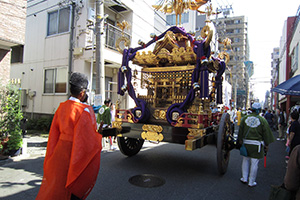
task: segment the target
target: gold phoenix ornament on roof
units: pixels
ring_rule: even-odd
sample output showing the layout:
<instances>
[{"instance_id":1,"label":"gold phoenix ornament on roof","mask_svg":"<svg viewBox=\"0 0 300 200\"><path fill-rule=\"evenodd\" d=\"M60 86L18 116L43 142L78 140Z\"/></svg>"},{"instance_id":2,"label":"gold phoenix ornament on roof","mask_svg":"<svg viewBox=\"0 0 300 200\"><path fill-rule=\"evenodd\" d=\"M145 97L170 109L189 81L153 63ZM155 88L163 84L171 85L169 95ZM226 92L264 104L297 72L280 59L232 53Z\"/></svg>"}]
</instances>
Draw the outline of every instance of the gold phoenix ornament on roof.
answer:
<instances>
[{"instance_id":1,"label":"gold phoenix ornament on roof","mask_svg":"<svg viewBox=\"0 0 300 200\"><path fill-rule=\"evenodd\" d=\"M116 46L117 50L121 53L123 53L123 51L125 47L129 47L130 45L130 38L129 40L126 36L125 38L124 31L125 29L129 29L130 27L129 23L127 21L123 20L120 24L120 22L117 22L117 26L122 30L122 37L118 38L116 42ZM120 43L122 42L124 43L123 48L120 47Z\"/></svg>"},{"instance_id":2,"label":"gold phoenix ornament on roof","mask_svg":"<svg viewBox=\"0 0 300 200\"><path fill-rule=\"evenodd\" d=\"M181 17L182 13L189 9L192 10L196 10L209 1L207 0L165 0L160 0L158 4L159 5L153 5L152 7L156 9L154 10L159 10L165 13L166 15L166 13L170 14L174 12L176 16L176 27L178 24L178 15L179 17L179 26L181 23Z\"/></svg>"},{"instance_id":3,"label":"gold phoenix ornament on roof","mask_svg":"<svg viewBox=\"0 0 300 200\"><path fill-rule=\"evenodd\" d=\"M205 11L196 10L201 14L205 14L207 17L206 23L211 22L210 20L210 16L212 15L216 15L222 13L220 12L213 12L213 8L211 2L208 6L207 4Z\"/></svg>"},{"instance_id":4,"label":"gold phoenix ornament on roof","mask_svg":"<svg viewBox=\"0 0 300 200\"><path fill-rule=\"evenodd\" d=\"M226 51L227 51L227 46L230 46L231 44L231 40L229 38L225 38L222 42L220 40L219 43L224 45L224 50L218 54L218 56L220 59L224 59L226 64L228 64L229 60L230 60L230 56L229 55Z\"/></svg>"},{"instance_id":5,"label":"gold phoenix ornament on roof","mask_svg":"<svg viewBox=\"0 0 300 200\"><path fill-rule=\"evenodd\" d=\"M117 26L122 30L122 35L124 35L124 31L125 29L129 29L130 27L129 23L127 21L123 20L120 24L120 22L117 22Z\"/></svg>"}]
</instances>

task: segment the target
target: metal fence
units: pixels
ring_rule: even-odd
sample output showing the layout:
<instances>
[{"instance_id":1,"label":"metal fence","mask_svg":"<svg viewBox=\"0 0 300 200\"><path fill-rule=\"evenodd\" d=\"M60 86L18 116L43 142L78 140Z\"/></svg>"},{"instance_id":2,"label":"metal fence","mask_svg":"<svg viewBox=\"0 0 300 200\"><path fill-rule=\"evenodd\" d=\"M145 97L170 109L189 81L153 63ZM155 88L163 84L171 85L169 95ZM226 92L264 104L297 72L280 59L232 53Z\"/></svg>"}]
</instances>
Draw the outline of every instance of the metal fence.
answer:
<instances>
[{"instance_id":1,"label":"metal fence","mask_svg":"<svg viewBox=\"0 0 300 200\"><path fill-rule=\"evenodd\" d=\"M107 23L106 30L106 39L105 46L108 48L115 50L117 50L116 46L116 42L121 36L122 38L122 30L112 25L108 24ZM127 33L124 32L124 37L128 38L130 41L131 37L128 33Z\"/></svg>"}]
</instances>

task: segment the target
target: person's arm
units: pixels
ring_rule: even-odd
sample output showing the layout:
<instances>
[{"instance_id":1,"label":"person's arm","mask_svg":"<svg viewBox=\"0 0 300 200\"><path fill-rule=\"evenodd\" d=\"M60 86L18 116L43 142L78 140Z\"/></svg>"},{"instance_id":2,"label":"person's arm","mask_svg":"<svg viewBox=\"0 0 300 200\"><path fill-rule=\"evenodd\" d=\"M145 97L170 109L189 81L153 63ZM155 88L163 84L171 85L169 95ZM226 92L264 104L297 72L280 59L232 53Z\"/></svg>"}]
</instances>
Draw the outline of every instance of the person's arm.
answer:
<instances>
[{"instance_id":1,"label":"person's arm","mask_svg":"<svg viewBox=\"0 0 300 200\"><path fill-rule=\"evenodd\" d=\"M294 132L289 132L289 144L288 145L290 146L295 134Z\"/></svg>"}]
</instances>

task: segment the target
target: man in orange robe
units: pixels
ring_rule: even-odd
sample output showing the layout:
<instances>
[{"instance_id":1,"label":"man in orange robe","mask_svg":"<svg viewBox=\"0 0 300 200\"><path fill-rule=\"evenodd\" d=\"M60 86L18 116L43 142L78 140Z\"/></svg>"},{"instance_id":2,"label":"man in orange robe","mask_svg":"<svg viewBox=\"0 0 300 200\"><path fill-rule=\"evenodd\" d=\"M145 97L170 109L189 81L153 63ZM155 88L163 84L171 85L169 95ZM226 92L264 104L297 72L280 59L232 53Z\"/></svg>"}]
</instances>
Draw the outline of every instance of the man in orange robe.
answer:
<instances>
[{"instance_id":1,"label":"man in orange robe","mask_svg":"<svg viewBox=\"0 0 300 200\"><path fill-rule=\"evenodd\" d=\"M97 131L96 121L94 112L91 106L81 103L86 98L86 89L88 84L88 80L86 76L76 72L71 75L70 81L71 89L70 87L71 95L70 99L60 104L54 116L49 134L46 154L44 162L44 174L41 187L36 198L38 200L57 199L61 200L80 199L85 199L91 191L96 181L100 165L100 155L102 147L102 137Z\"/></svg>"}]
</instances>

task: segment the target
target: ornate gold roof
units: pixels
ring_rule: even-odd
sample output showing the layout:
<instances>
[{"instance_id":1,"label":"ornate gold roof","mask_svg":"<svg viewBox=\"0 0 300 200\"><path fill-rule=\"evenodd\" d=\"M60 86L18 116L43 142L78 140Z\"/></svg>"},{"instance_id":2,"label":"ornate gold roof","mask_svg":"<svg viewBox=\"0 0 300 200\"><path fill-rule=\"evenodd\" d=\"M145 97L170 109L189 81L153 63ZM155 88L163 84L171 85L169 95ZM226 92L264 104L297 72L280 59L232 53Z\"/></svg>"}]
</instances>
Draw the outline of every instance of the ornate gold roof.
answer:
<instances>
[{"instance_id":1,"label":"ornate gold roof","mask_svg":"<svg viewBox=\"0 0 300 200\"><path fill-rule=\"evenodd\" d=\"M180 34L174 34L173 32L169 31L162 40L157 42L152 53L150 50L147 54L144 50L142 53L138 52L133 60L133 64L139 65L143 67L154 67L161 66L159 67L168 66L194 64L196 63L196 55L193 51L192 47L190 47L188 39Z\"/></svg>"}]
</instances>

